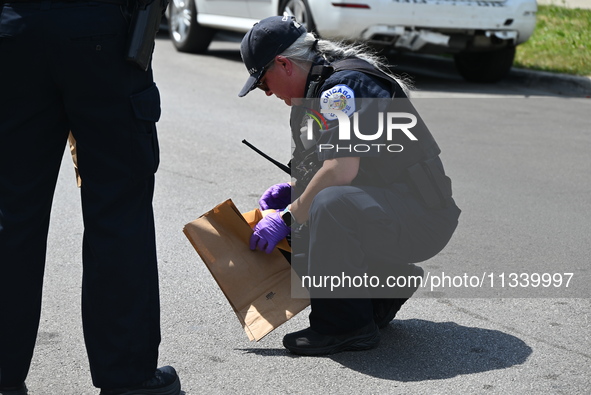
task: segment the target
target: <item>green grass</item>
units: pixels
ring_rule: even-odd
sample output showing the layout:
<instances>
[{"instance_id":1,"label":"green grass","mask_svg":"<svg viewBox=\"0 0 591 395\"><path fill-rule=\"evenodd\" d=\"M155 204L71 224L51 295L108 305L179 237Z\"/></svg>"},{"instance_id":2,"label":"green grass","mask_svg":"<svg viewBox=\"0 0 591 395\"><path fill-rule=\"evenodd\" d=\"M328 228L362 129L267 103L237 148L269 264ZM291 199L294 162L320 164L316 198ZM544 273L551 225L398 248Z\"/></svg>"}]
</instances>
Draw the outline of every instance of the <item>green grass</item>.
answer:
<instances>
[{"instance_id":1,"label":"green grass","mask_svg":"<svg viewBox=\"0 0 591 395\"><path fill-rule=\"evenodd\" d=\"M591 10L583 9L572 9L556 6L548 6L540 5L538 8L536 28L530 39L525 43L517 47L517 51L514 66L544 71L557 72L578 75L591 76Z\"/></svg>"}]
</instances>

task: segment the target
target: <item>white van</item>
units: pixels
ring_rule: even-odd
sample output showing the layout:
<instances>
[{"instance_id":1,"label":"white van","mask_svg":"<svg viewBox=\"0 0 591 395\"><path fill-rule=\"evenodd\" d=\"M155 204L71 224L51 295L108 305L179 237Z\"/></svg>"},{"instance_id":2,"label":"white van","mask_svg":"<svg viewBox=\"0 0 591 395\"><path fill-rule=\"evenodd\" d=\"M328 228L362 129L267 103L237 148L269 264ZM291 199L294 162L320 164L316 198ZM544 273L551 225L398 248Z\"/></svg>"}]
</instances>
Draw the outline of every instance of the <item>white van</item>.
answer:
<instances>
[{"instance_id":1,"label":"white van","mask_svg":"<svg viewBox=\"0 0 591 395\"><path fill-rule=\"evenodd\" d=\"M323 0L171 0L168 10L169 30L172 41L176 48L182 52L205 53L217 29L246 33L258 20L273 15L292 14L311 31L326 39L364 42L379 47L390 47L396 50L435 54L452 54L458 71L467 80L481 82L494 82L504 77L510 70L515 54L515 47L529 39L535 28L537 7L537 0Z\"/></svg>"}]
</instances>

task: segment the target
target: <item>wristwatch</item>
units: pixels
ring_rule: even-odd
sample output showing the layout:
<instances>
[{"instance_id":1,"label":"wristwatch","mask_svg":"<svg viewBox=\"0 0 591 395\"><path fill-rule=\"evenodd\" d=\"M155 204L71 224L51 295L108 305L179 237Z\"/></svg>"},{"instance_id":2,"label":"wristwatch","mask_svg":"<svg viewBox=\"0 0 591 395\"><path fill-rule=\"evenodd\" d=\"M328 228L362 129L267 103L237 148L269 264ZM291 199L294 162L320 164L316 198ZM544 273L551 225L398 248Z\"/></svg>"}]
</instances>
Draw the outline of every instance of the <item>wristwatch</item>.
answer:
<instances>
[{"instance_id":1,"label":"wristwatch","mask_svg":"<svg viewBox=\"0 0 591 395\"><path fill-rule=\"evenodd\" d=\"M280 215L285 224L292 229L299 226L297 222L290 209L290 208L289 204L281 213Z\"/></svg>"}]
</instances>

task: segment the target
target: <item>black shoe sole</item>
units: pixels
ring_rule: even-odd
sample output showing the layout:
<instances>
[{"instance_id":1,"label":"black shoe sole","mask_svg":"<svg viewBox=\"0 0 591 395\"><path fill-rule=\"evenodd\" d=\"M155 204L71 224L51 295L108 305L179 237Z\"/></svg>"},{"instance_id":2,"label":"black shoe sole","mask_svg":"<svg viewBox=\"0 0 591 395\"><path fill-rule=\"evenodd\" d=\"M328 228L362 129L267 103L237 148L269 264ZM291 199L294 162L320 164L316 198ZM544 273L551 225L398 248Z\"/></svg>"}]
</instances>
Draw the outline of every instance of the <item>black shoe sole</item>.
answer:
<instances>
[{"instance_id":1,"label":"black shoe sole","mask_svg":"<svg viewBox=\"0 0 591 395\"><path fill-rule=\"evenodd\" d=\"M180 395L181 389L180 379L177 378L174 382L166 386L166 387L150 389L136 389L124 392L117 395Z\"/></svg>"},{"instance_id":2,"label":"black shoe sole","mask_svg":"<svg viewBox=\"0 0 591 395\"><path fill-rule=\"evenodd\" d=\"M289 346L284 343L285 347L294 354L310 356L329 355L344 351L360 351L372 349L378 346L380 339L380 334L377 329L375 332L369 335L366 334L350 338L340 343L328 346L315 348Z\"/></svg>"},{"instance_id":3,"label":"black shoe sole","mask_svg":"<svg viewBox=\"0 0 591 395\"><path fill-rule=\"evenodd\" d=\"M4 389L0 389L0 395L26 395L28 394L28 390L25 384L21 385L23 386L17 387Z\"/></svg>"}]
</instances>

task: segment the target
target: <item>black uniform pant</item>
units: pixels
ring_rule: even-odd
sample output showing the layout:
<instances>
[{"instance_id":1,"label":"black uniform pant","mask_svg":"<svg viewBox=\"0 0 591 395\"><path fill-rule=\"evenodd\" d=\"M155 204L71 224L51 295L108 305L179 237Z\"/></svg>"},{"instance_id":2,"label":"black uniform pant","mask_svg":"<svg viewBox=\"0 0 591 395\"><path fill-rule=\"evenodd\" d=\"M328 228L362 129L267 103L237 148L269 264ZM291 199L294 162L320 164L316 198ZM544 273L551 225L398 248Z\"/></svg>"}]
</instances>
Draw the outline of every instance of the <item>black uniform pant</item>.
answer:
<instances>
[{"instance_id":1,"label":"black uniform pant","mask_svg":"<svg viewBox=\"0 0 591 395\"><path fill-rule=\"evenodd\" d=\"M34 348L40 315L47 235L54 189L69 130L77 140L78 165L82 181L81 196L84 225L83 246L82 311L84 335L94 384L98 387L118 387L141 382L154 374L160 340L160 317L154 223L152 205L154 178L159 159L155 124L160 114L160 101L151 70L144 72L124 59L129 22L118 5L93 2L54 2L46 0L40 2L5 4L0 11L0 387L20 384L27 376Z\"/></svg>"},{"instance_id":2,"label":"black uniform pant","mask_svg":"<svg viewBox=\"0 0 591 395\"><path fill-rule=\"evenodd\" d=\"M410 193L405 184L397 184L389 188L346 186L329 187L321 191L315 198L310 209L309 226L308 266L307 271L319 287L310 287L311 305L310 324L312 329L324 334L341 334L366 326L373 318L371 298L401 297L395 288L381 287L386 279L384 274L407 275L413 272L409 265L427 260L441 251L450 239L456 227L460 211L455 204L440 210L428 209ZM297 241L292 238L292 245L295 252L299 249ZM375 274L374 281L367 281ZM352 285L347 286L347 277Z\"/></svg>"}]
</instances>

